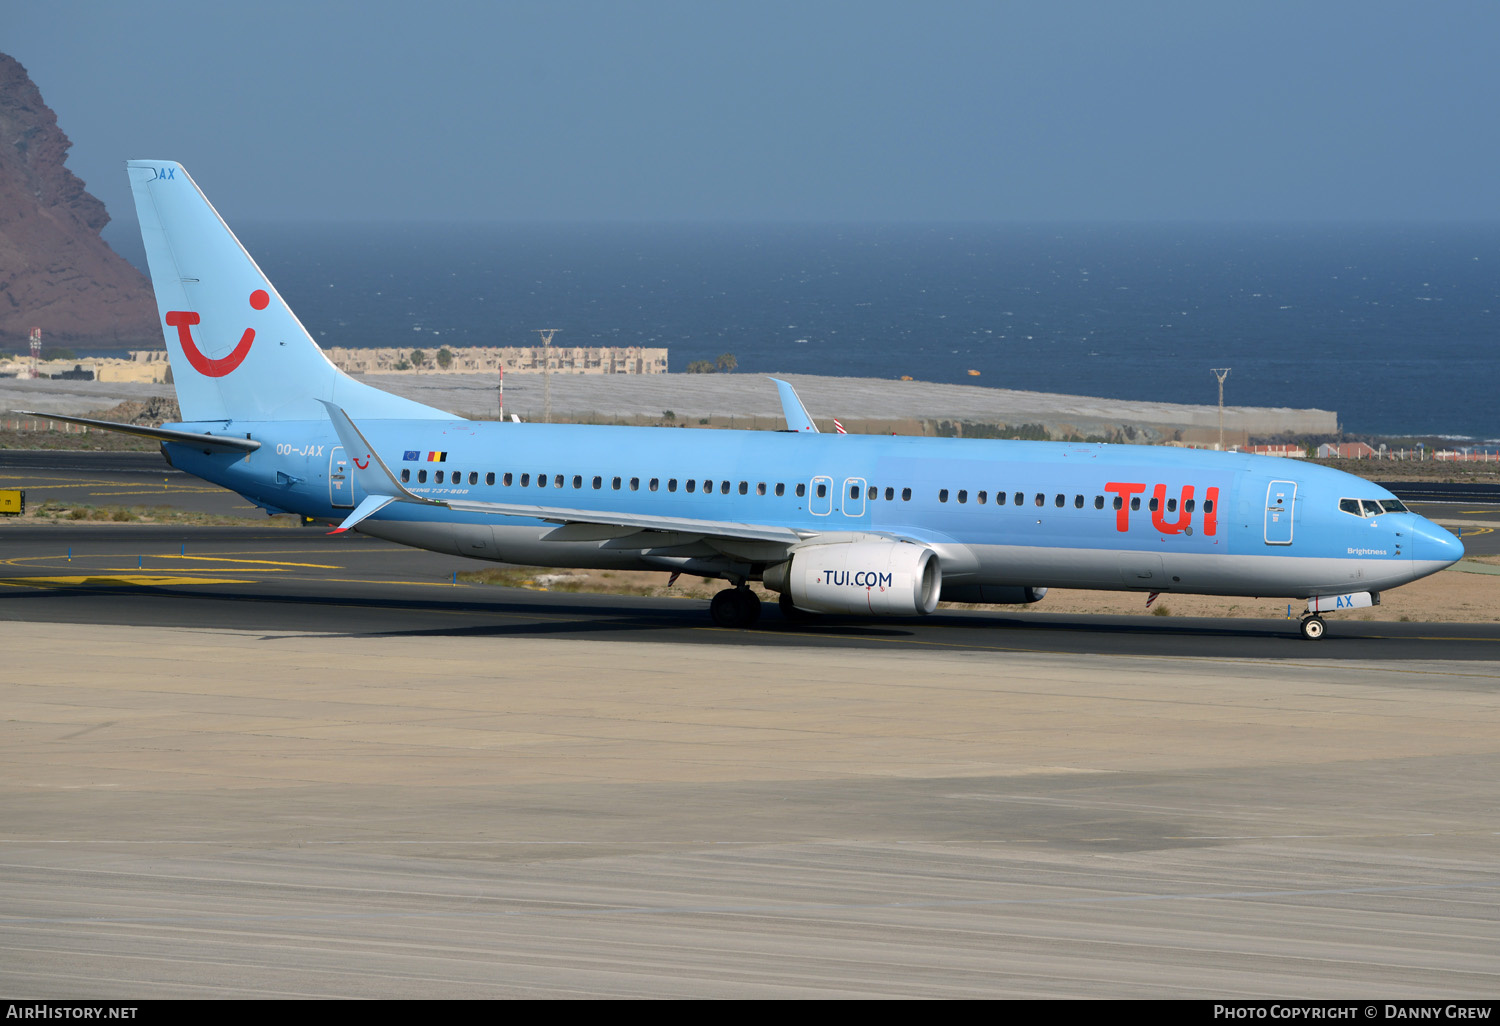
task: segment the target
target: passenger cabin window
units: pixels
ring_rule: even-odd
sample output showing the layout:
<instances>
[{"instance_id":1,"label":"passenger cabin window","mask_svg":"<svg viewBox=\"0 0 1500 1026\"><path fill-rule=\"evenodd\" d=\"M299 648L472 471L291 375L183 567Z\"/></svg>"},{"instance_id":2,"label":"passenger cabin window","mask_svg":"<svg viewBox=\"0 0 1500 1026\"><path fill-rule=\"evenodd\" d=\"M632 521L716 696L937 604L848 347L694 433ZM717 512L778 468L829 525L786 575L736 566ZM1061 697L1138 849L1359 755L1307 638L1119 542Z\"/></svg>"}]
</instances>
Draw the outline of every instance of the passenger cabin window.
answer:
<instances>
[{"instance_id":1,"label":"passenger cabin window","mask_svg":"<svg viewBox=\"0 0 1500 1026\"><path fill-rule=\"evenodd\" d=\"M503 476L503 486L510 487L513 482L513 474L507 471Z\"/></svg>"},{"instance_id":2,"label":"passenger cabin window","mask_svg":"<svg viewBox=\"0 0 1500 1026\"><path fill-rule=\"evenodd\" d=\"M1101 495L1096 495L1094 501L1094 508L1101 511L1104 507L1104 497Z\"/></svg>"},{"instance_id":3,"label":"passenger cabin window","mask_svg":"<svg viewBox=\"0 0 1500 1026\"><path fill-rule=\"evenodd\" d=\"M741 481L738 488L739 494L744 495L748 494L748 483L744 481Z\"/></svg>"},{"instance_id":4,"label":"passenger cabin window","mask_svg":"<svg viewBox=\"0 0 1500 1026\"><path fill-rule=\"evenodd\" d=\"M686 482L686 492L692 493L696 491L697 482L696 479L688 479Z\"/></svg>"},{"instance_id":5,"label":"passenger cabin window","mask_svg":"<svg viewBox=\"0 0 1500 1026\"><path fill-rule=\"evenodd\" d=\"M1134 511L1139 511L1141 499L1138 497L1132 497L1131 502L1131 509Z\"/></svg>"},{"instance_id":6,"label":"passenger cabin window","mask_svg":"<svg viewBox=\"0 0 1500 1026\"><path fill-rule=\"evenodd\" d=\"M938 495L939 502L946 503L948 500L948 489L940 489Z\"/></svg>"},{"instance_id":7,"label":"passenger cabin window","mask_svg":"<svg viewBox=\"0 0 1500 1026\"><path fill-rule=\"evenodd\" d=\"M720 492L725 495L729 494L731 489L731 481L727 480L721 482Z\"/></svg>"},{"instance_id":8,"label":"passenger cabin window","mask_svg":"<svg viewBox=\"0 0 1500 1026\"><path fill-rule=\"evenodd\" d=\"M868 489L867 498L870 500L876 500L878 497L878 488L874 486L870 486Z\"/></svg>"},{"instance_id":9,"label":"passenger cabin window","mask_svg":"<svg viewBox=\"0 0 1500 1026\"><path fill-rule=\"evenodd\" d=\"M529 473L523 473L520 478L520 487L526 487L530 485L530 477Z\"/></svg>"},{"instance_id":10,"label":"passenger cabin window","mask_svg":"<svg viewBox=\"0 0 1500 1026\"><path fill-rule=\"evenodd\" d=\"M893 487L887 487L885 490L885 499L888 501L893 501L895 496L895 491Z\"/></svg>"},{"instance_id":11,"label":"passenger cabin window","mask_svg":"<svg viewBox=\"0 0 1500 1026\"><path fill-rule=\"evenodd\" d=\"M1206 514L1213 512L1215 504L1213 500L1206 500L1203 505L1203 509Z\"/></svg>"},{"instance_id":12,"label":"passenger cabin window","mask_svg":"<svg viewBox=\"0 0 1500 1026\"><path fill-rule=\"evenodd\" d=\"M912 494L910 487L905 487L902 491L901 495L902 501L910 501Z\"/></svg>"},{"instance_id":13,"label":"passenger cabin window","mask_svg":"<svg viewBox=\"0 0 1500 1026\"><path fill-rule=\"evenodd\" d=\"M1080 509L1084 508L1084 496L1080 494L1075 496L1074 504L1075 508Z\"/></svg>"},{"instance_id":14,"label":"passenger cabin window","mask_svg":"<svg viewBox=\"0 0 1500 1026\"><path fill-rule=\"evenodd\" d=\"M487 472L485 482L487 486L493 486L495 483L495 478L496 476L494 472Z\"/></svg>"},{"instance_id":15,"label":"passenger cabin window","mask_svg":"<svg viewBox=\"0 0 1500 1026\"><path fill-rule=\"evenodd\" d=\"M677 491L678 481L674 478L670 478L667 483L667 489L669 493L674 493Z\"/></svg>"},{"instance_id":16,"label":"passenger cabin window","mask_svg":"<svg viewBox=\"0 0 1500 1026\"><path fill-rule=\"evenodd\" d=\"M418 471L418 483L426 483L427 479L427 472L424 468Z\"/></svg>"},{"instance_id":17,"label":"passenger cabin window","mask_svg":"<svg viewBox=\"0 0 1500 1026\"><path fill-rule=\"evenodd\" d=\"M592 478L592 488L595 490L600 490L602 486L602 477L597 475Z\"/></svg>"},{"instance_id":18,"label":"passenger cabin window","mask_svg":"<svg viewBox=\"0 0 1500 1026\"><path fill-rule=\"evenodd\" d=\"M612 477L612 490L620 490L622 482L621 477Z\"/></svg>"},{"instance_id":19,"label":"passenger cabin window","mask_svg":"<svg viewBox=\"0 0 1500 1026\"><path fill-rule=\"evenodd\" d=\"M1054 504L1057 508L1061 508L1065 506L1065 496L1059 493L1055 497Z\"/></svg>"},{"instance_id":20,"label":"passenger cabin window","mask_svg":"<svg viewBox=\"0 0 1500 1026\"><path fill-rule=\"evenodd\" d=\"M538 488L546 488L548 483L547 475L544 473L538 473L536 480L536 484Z\"/></svg>"},{"instance_id":21,"label":"passenger cabin window","mask_svg":"<svg viewBox=\"0 0 1500 1026\"><path fill-rule=\"evenodd\" d=\"M659 487L659 479L655 478L651 478L648 483L648 490L652 492L658 491Z\"/></svg>"},{"instance_id":22,"label":"passenger cabin window","mask_svg":"<svg viewBox=\"0 0 1500 1026\"><path fill-rule=\"evenodd\" d=\"M1035 498L1035 506L1041 507L1045 505L1045 496L1041 493L1036 493Z\"/></svg>"},{"instance_id":23,"label":"passenger cabin window","mask_svg":"<svg viewBox=\"0 0 1500 1026\"><path fill-rule=\"evenodd\" d=\"M1015 492L1013 498L1013 505L1019 506L1024 504L1024 494L1020 492Z\"/></svg>"},{"instance_id":24,"label":"passenger cabin window","mask_svg":"<svg viewBox=\"0 0 1500 1026\"><path fill-rule=\"evenodd\" d=\"M805 484L799 482L795 487L795 495L800 498L805 496L806 492L806 488Z\"/></svg>"},{"instance_id":25,"label":"passenger cabin window","mask_svg":"<svg viewBox=\"0 0 1500 1026\"><path fill-rule=\"evenodd\" d=\"M401 472L400 479L404 484L410 481L410 468L403 468Z\"/></svg>"},{"instance_id":26,"label":"passenger cabin window","mask_svg":"<svg viewBox=\"0 0 1500 1026\"><path fill-rule=\"evenodd\" d=\"M827 496L827 483L819 483L816 488L816 494L818 498L823 498Z\"/></svg>"},{"instance_id":27,"label":"passenger cabin window","mask_svg":"<svg viewBox=\"0 0 1500 1026\"><path fill-rule=\"evenodd\" d=\"M573 478L572 487L576 490L582 489L583 485L583 479L581 475L575 475Z\"/></svg>"},{"instance_id":28,"label":"passenger cabin window","mask_svg":"<svg viewBox=\"0 0 1500 1026\"><path fill-rule=\"evenodd\" d=\"M859 499L859 487L856 485L850 485L849 497L852 499Z\"/></svg>"},{"instance_id":29,"label":"passenger cabin window","mask_svg":"<svg viewBox=\"0 0 1500 1026\"><path fill-rule=\"evenodd\" d=\"M967 504L968 494L967 489L962 489L957 492L957 501L961 504Z\"/></svg>"},{"instance_id":30,"label":"passenger cabin window","mask_svg":"<svg viewBox=\"0 0 1500 1026\"><path fill-rule=\"evenodd\" d=\"M775 486L775 495L779 497L784 496L785 490L784 483L778 482Z\"/></svg>"},{"instance_id":31,"label":"passenger cabin window","mask_svg":"<svg viewBox=\"0 0 1500 1026\"><path fill-rule=\"evenodd\" d=\"M469 472L469 485L476 485L478 482L478 473L473 471Z\"/></svg>"},{"instance_id":32,"label":"passenger cabin window","mask_svg":"<svg viewBox=\"0 0 1500 1026\"><path fill-rule=\"evenodd\" d=\"M1189 498L1184 503L1184 508L1186 512L1191 513L1195 511L1196 503L1196 499Z\"/></svg>"},{"instance_id":33,"label":"passenger cabin window","mask_svg":"<svg viewBox=\"0 0 1500 1026\"><path fill-rule=\"evenodd\" d=\"M444 471L438 470L435 475L435 483L439 484L444 483Z\"/></svg>"},{"instance_id":34,"label":"passenger cabin window","mask_svg":"<svg viewBox=\"0 0 1500 1026\"><path fill-rule=\"evenodd\" d=\"M767 486L765 482L758 482L756 490L757 495L763 496L767 494Z\"/></svg>"},{"instance_id":35,"label":"passenger cabin window","mask_svg":"<svg viewBox=\"0 0 1500 1026\"><path fill-rule=\"evenodd\" d=\"M629 485L631 491L639 491L640 479L637 477L631 477Z\"/></svg>"},{"instance_id":36,"label":"passenger cabin window","mask_svg":"<svg viewBox=\"0 0 1500 1026\"><path fill-rule=\"evenodd\" d=\"M976 497L978 504L986 504L987 494L985 490L979 490Z\"/></svg>"}]
</instances>

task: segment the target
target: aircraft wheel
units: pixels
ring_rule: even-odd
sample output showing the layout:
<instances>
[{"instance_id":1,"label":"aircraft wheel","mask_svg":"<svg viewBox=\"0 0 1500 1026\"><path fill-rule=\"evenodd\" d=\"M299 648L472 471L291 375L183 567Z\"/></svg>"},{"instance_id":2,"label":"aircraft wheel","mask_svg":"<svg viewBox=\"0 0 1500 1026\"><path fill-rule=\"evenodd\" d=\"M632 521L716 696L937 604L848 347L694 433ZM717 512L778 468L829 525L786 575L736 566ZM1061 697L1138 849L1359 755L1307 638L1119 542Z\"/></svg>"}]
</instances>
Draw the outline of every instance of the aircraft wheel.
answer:
<instances>
[{"instance_id":1,"label":"aircraft wheel","mask_svg":"<svg viewBox=\"0 0 1500 1026\"><path fill-rule=\"evenodd\" d=\"M1308 616L1301 621L1300 628L1303 637L1310 640L1320 639L1324 635L1326 628L1325 621L1319 616Z\"/></svg>"},{"instance_id":2,"label":"aircraft wheel","mask_svg":"<svg viewBox=\"0 0 1500 1026\"><path fill-rule=\"evenodd\" d=\"M761 611L760 599L746 588L728 588L717 593L711 601L710 610L711 617L717 626L728 628L740 628L752 626L758 619Z\"/></svg>"},{"instance_id":3,"label":"aircraft wheel","mask_svg":"<svg viewBox=\"0 0 1500 1026\"><path fill-rule=\"evenodd\" d=\"M738 589L746 620L744 625L748 627L756 624L760 618L762 610L762 603L758 596L748 588Z\"/></svg>"}]
</instances>

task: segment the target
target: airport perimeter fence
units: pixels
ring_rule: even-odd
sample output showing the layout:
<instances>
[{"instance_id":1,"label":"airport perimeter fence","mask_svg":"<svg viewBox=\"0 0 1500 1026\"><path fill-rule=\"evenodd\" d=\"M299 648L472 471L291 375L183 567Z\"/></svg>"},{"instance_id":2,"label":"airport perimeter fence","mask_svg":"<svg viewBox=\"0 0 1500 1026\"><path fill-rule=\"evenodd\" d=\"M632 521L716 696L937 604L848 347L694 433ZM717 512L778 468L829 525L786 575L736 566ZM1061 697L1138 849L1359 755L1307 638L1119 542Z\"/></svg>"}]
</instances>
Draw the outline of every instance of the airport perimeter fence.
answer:
<instances>
[{"instance_id":1,"label":"airport perimeter fence","mask_svg":"<svg viewBox=\"0 0 1500 1026\"><path fill-rule=\"evenodd\" d=\"M90 429L89 425L78 425L63 421L46 418L11 418L0 419L0 430L20 432L32 432L55 431L84 434L89 433Z\"/></svg>"}]
</instances>

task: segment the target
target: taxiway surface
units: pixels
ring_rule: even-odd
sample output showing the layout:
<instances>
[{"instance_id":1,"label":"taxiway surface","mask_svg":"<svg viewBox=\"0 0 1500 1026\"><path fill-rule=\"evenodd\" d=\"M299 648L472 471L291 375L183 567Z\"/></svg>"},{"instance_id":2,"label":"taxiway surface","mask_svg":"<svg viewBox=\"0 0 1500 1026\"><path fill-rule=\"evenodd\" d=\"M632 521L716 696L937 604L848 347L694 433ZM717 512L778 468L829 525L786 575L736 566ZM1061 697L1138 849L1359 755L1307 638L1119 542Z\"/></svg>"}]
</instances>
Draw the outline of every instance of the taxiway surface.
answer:
<instances>
[{"instance_id":1,"label":"taxiway surface","mask_svg":"<svg viewBox=\"0 0 1500 1026\"><path fill-rule=\"evenodd\" d=\"M472 562L309 529L6 524L0 534L0 991L13 997L342 996L435 997L545 996L1488 997L1500 986L1500 818L1492 794L1500 766L1500 632L1492 626L1338 622L1322 642L1303 642L1290 622L958 612L911 622L784 625L771 608L756 631L715 630L701 602L558 594L452 584Z\"/></svg>"}]
</instances>

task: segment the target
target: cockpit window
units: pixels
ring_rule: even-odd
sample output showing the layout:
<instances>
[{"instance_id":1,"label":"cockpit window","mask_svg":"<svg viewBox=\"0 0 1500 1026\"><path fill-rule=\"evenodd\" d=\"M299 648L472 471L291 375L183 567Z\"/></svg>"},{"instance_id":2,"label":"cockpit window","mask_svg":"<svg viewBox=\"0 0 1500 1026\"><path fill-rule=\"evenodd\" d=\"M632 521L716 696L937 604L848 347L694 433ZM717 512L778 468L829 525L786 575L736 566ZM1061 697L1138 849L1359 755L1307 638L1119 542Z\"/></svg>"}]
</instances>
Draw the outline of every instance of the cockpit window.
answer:
<instances>
[{"instance_id":1,"label":"cockpit window","mask_svg":"<svg viewBox=\"0 0 1500 1026\"><path fill-rule=\"evenodd\" d=\"M1339 509L1344 512L1365 518L1373 518L1385 513L1408 512L1407 508L1398 500L1393 499L1381 500L1344 498L1339 500Z\"/></svg>"}]
</instances>

